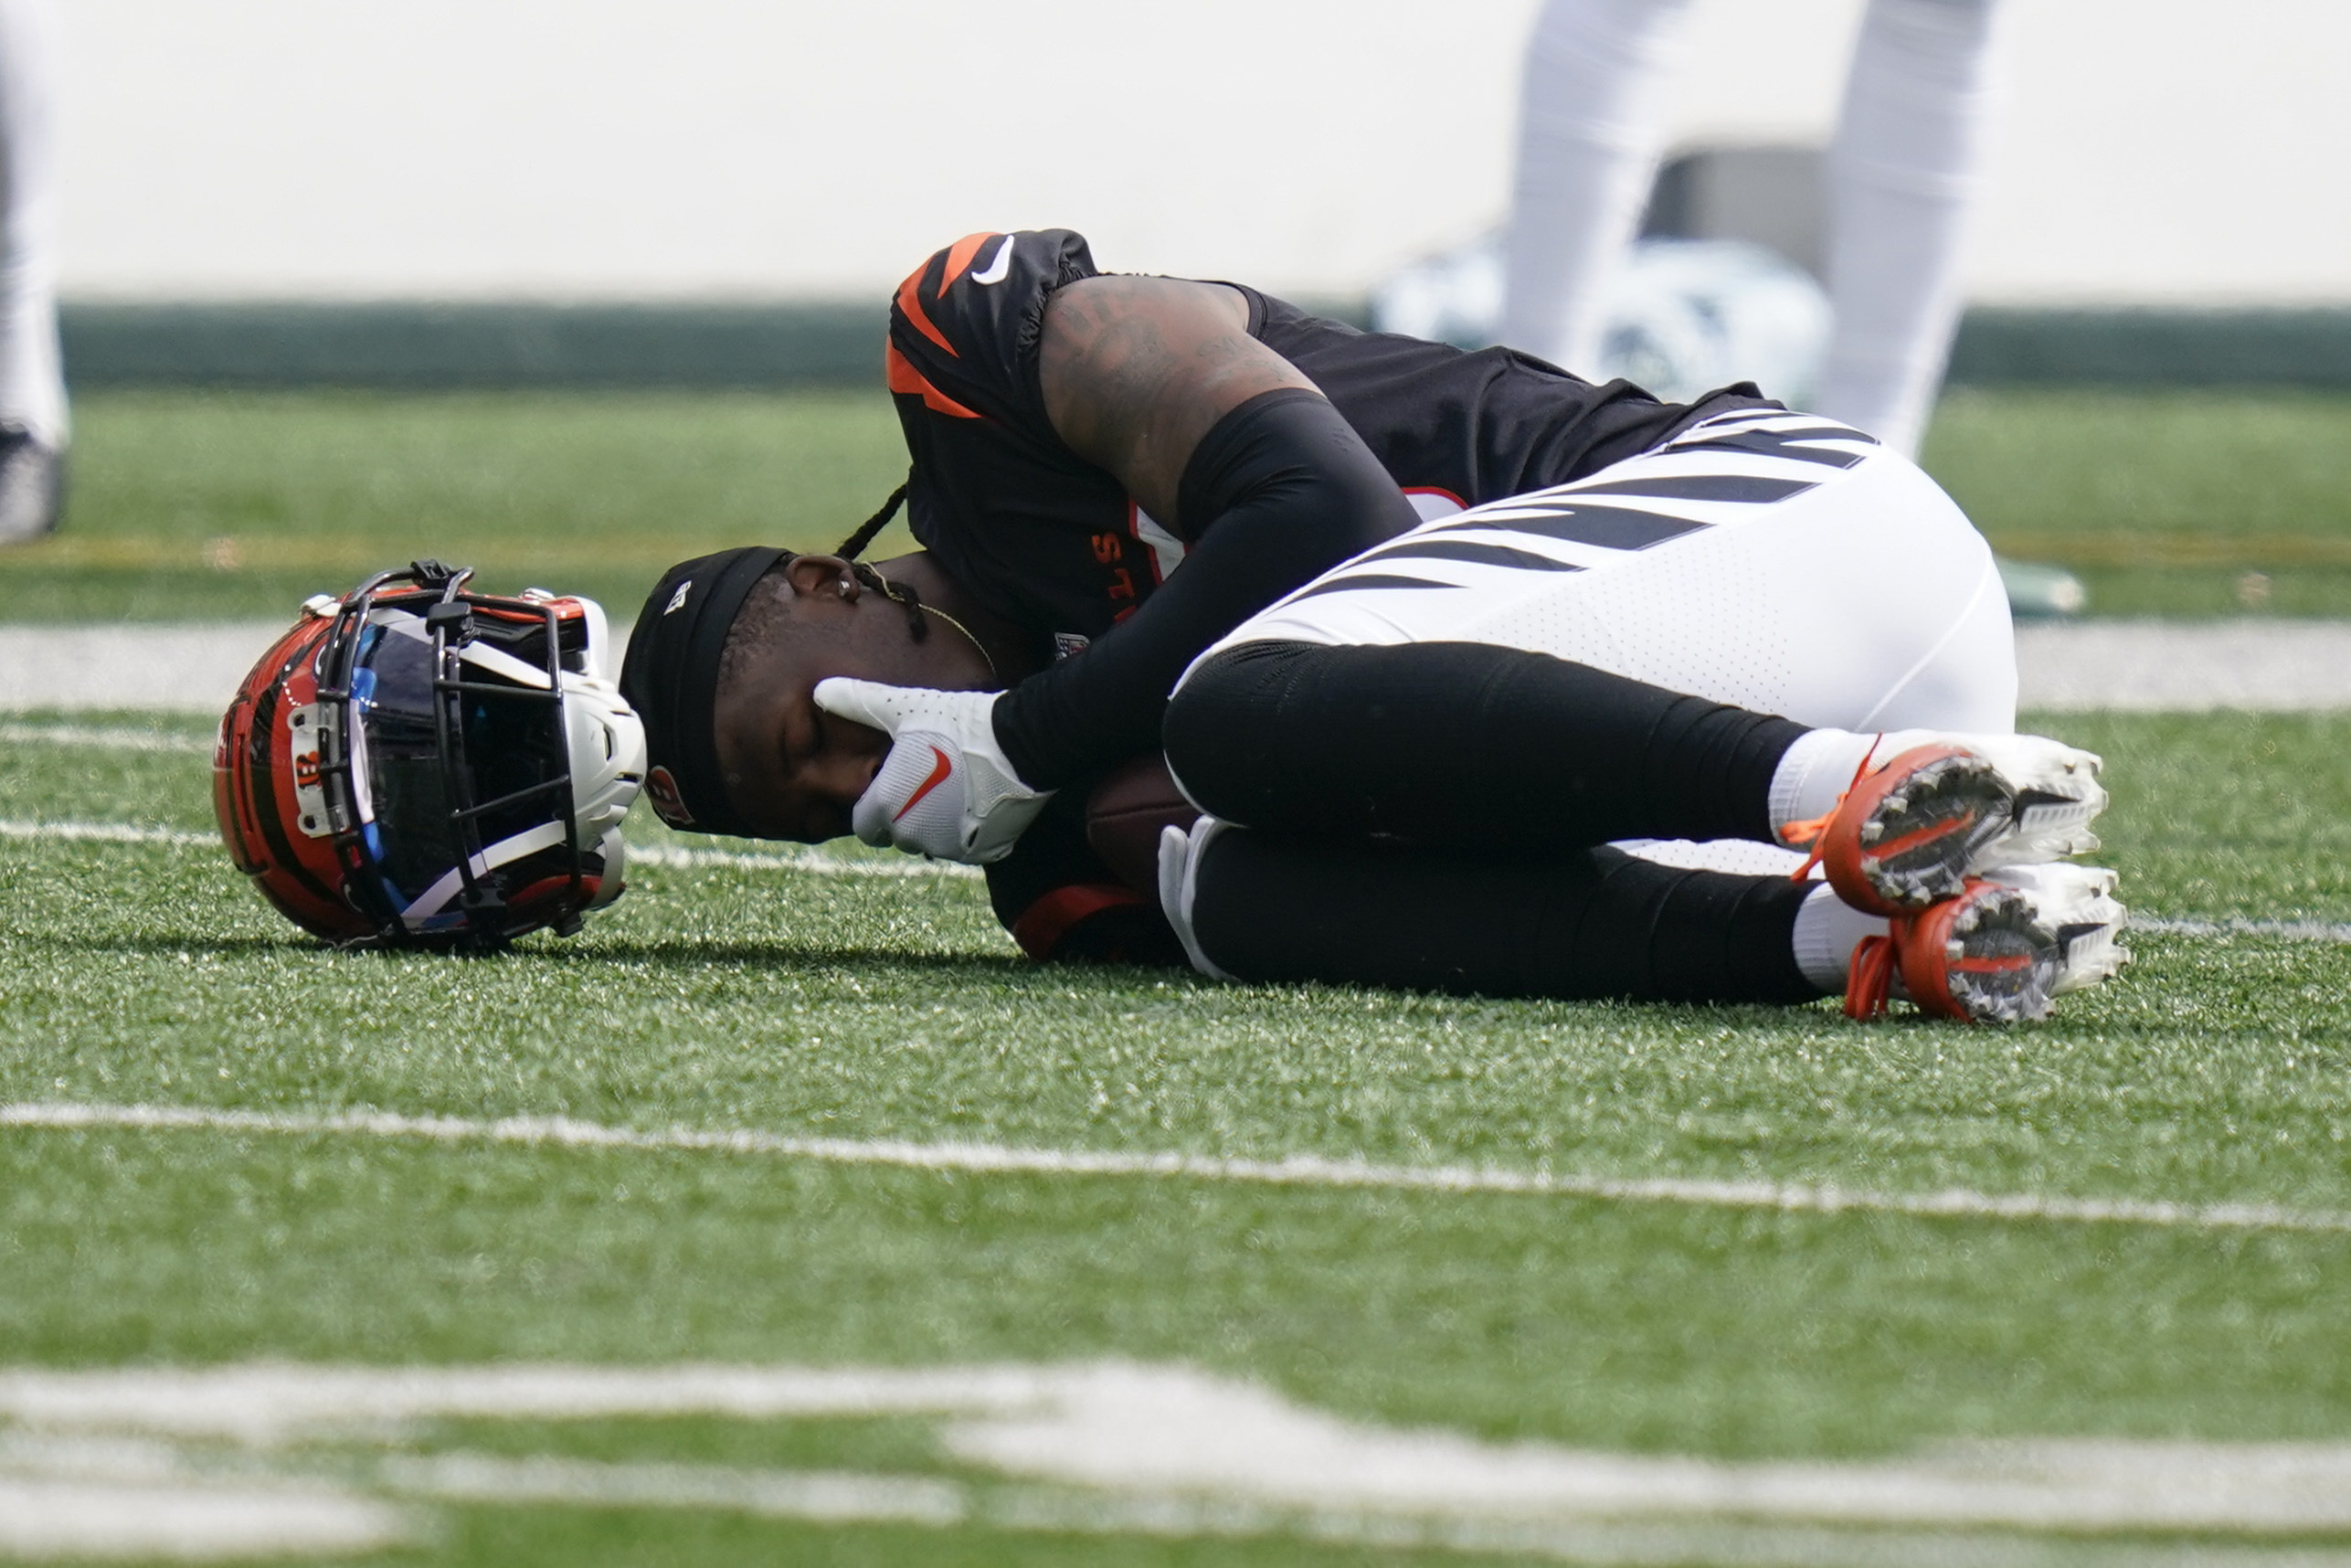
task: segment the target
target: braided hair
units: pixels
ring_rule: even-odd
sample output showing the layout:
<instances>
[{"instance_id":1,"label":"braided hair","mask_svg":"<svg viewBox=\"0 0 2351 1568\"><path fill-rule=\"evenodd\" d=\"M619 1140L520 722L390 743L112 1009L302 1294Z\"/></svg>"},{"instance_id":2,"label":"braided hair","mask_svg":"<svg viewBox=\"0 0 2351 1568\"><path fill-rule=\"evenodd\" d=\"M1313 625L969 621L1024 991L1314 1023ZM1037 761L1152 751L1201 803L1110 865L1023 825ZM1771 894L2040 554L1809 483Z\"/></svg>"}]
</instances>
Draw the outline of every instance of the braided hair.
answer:
<instances>
[{"instance_id":1,"label":"braided hair","mask_svg":"<svg viewBox=\"0 0 2351 1568\"><path fill-rule=\"evenodd\" d=\"M909 487L903 482L892 492L881 507L836 548L834 554L852 564L852 571L861 584L906 610L911 639L918 642L927 638L928 627L917 593L910 585L894 583L881 575L874 567L856 559L899 511Z\"/></svg>"}]
</instances>

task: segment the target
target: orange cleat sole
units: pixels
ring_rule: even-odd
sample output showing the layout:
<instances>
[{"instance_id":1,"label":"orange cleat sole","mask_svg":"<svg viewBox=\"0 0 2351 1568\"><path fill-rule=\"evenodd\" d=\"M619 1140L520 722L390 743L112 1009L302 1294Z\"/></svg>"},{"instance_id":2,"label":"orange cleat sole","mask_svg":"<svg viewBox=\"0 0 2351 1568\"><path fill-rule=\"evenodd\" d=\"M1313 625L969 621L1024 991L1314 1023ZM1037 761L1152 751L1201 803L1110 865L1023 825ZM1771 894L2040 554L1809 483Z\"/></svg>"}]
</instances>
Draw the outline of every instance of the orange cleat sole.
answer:
<instances>
[{"instance_id":1,"label":"orange cleat sole","mask_svg":"<svg viewBox=\"0 0 2351 1568\"><path fill-rule=\"evenodd\" d=\"M2008 833L2016 819L2017 795L1995 764L1972 751L1954 746L1927 746L1900 754L1853 786L1825 829L1820 855L1827 878L1843 900L1857 909L1890 916L1921 910L1958 895L1989 846Z\"/></svg>"}]
</instances>

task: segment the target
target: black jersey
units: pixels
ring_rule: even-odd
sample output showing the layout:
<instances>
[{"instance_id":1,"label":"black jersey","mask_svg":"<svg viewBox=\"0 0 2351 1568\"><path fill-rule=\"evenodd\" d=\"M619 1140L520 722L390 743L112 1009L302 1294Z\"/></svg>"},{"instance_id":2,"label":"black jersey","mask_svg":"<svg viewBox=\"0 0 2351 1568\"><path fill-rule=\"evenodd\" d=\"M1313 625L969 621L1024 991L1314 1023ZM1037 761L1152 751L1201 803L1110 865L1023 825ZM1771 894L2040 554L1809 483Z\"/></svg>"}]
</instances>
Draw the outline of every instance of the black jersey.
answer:
<instances>
[{"instance_id":1,"label":"black jersey","mask_svg":"<svg viewBox=\"0 0 2351 1568\"><path fill-rule=\"evenodd\" d=\"M1075 455L1051 428L1041 390L1038 345L1046 302L1060 286L1098 274L1085 238L1068 229L969 235L928 259L895 291L885 355L886 376L913 461L907 497L912 532L948 574L992 609L1036 634L1041 651L1059 659L1083 651L1138 609L1182 562L1190 541L1138 509L1116 478ZM1659 401L1624 380L1595 386L1525 355L1498 347L1472 353L1319 319L1254 290L1232 284L1248 302L1248 331L1309 376L1424 516L1567 482L1659 444L1696 420L1735 408L1771 405L1743 384L1680 406ZM988 869L997 915L1033 956L1180 960L1181 952L1147 891L1124 887L1085 843L1083 783L1065 789L1006 859Z\"/></svg>"},{"instance_id":2,"label":"black jersey","mask_svg":"<svg viewBox=\"0 0 2351 1568\"><path fill-rule=\"evenodd\" d=\"M907 502L912 533L949 574L998 612L1051 640L1057 655L1077 651L1134 610L1182 559L1186 540L1136 508L1116 478L1073 454L1054 431L1043 408L1037 351L1045 302L1058 287L1098 274L1085 240L1074 231L1054 229L969 236L929 258L895 291L886 352L887 378L913 459ZM1467 351L1323 320L1252 289L1232 284L1248 300L1250 334L1309 376L1402 487L1445 511L1571 481L1660 443L1692 422L1736 408L1775 407L1742 383L1684 405L1660 402L1626 380L1594 385L1513 349Z\"/></svg>"}]
</instances>

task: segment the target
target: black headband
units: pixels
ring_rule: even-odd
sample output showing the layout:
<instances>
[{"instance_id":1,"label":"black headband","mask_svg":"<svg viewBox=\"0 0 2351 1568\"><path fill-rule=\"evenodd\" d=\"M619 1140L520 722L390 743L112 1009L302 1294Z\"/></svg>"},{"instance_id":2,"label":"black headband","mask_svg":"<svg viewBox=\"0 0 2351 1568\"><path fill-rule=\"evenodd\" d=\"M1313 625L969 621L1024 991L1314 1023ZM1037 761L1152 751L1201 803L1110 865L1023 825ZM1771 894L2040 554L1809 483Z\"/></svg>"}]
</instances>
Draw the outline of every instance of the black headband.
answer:
<instances>
[{"instance_id":1,"label":"black headband","mask_svg":"<svg viewBox=\"0 0 2351 1568\"><path fill-rule=\"evenodd\" d=\"M707 833L748 834L726 793L715 752L715 705L722 653L736 617L755 584L790 552L770 547L743 547L694 558L670 567L647 599L631 631L620 682L621 694L643 720L648 746L648 774L643 792L664 821L674 828Z\"/></svg>"}]
</instances>

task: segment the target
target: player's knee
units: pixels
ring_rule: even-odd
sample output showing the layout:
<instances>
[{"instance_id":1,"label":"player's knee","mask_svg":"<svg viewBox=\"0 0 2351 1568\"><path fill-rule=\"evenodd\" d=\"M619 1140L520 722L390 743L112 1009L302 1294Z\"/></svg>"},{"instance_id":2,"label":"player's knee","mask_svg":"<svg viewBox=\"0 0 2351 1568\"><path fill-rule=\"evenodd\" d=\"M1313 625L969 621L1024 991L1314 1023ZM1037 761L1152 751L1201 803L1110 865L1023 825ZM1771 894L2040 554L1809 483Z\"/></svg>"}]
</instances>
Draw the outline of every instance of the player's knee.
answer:
<instances>
[{"instance_id":1,"label":"player's knee","mask_svg":"<svg viewBox=\"0 0 2351 1568\"><path fill-rule=\"evenodd\" d=\"M1224 721L1235 710L1233 671L1223 652L1197 662L1170 700L1162 722L1162 746L1168 767L1182 792L1195 806L1213 815L1224 815L1211 799L1229 795L1231 736Z\"/></svg>"},{"instance_id":2,"label":"player's knee","mask_svg":"<svg viewBox=\"0 0 2351 1568\"><path fill-rule=\"evenodd\" d=\"M1253 778L1262 777L1270 732L1278 722L1279 694L1297 645L1254 641L1221 651L1196 662L1169 703L1162 724L1162 743L1169 768L1187 798L1206 813L1234 821L1249 821Z\"/></svg>"}]
</instances>

